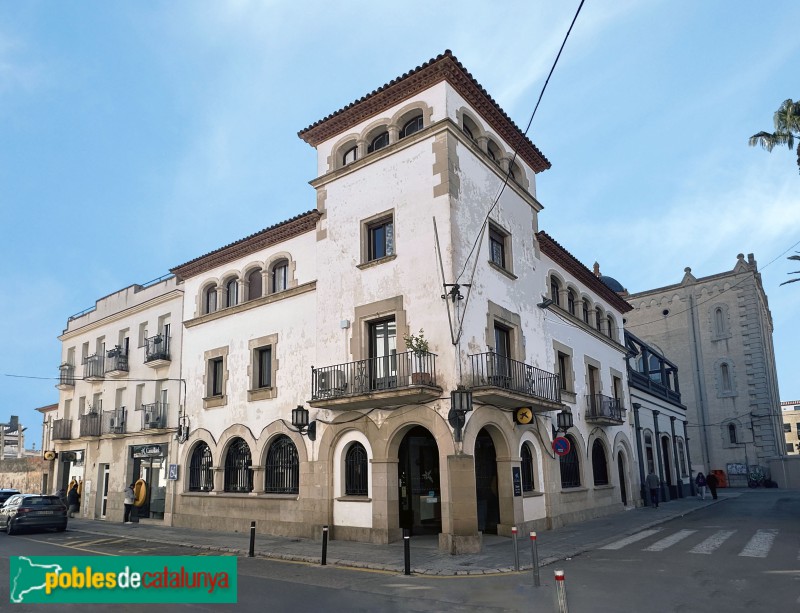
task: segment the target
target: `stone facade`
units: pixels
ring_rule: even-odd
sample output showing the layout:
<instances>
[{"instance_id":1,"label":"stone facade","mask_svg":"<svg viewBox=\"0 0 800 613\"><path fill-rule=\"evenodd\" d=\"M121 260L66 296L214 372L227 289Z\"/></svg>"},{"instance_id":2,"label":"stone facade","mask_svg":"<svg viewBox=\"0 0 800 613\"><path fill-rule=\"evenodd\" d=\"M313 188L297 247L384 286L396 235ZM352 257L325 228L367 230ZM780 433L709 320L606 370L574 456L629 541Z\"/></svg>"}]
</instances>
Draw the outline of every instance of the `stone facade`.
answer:
<instances>
[{"instance_id":1,"label":"stone facade","mask_svg":"<svg viewBox=\"0 0 800 613\"><path fill-rule=\"evenodd\" d=\"M678 284L633 294L627 298L634 309L627 317L627 328L672 360L684 375L681 380L681 396L687 410L692 471L727 470L729 464L768 467L768 460L784 453L779 397L772 339L773 326L767 300L754 257L739 254L733 270L697 279L687 267L682 281Z\"/></svg>"},{"instance_id":2,"label":"stone facade","mask_svg":"<svg viewBox=\"0 0 800 613\"><path fill-rule=\"evenodd\" d=\"M781 402L783 430L785 439L786 451L788 455L796 455L800 454L800 400L795 401L787 401Z\"/></svg>"}]
</instances>

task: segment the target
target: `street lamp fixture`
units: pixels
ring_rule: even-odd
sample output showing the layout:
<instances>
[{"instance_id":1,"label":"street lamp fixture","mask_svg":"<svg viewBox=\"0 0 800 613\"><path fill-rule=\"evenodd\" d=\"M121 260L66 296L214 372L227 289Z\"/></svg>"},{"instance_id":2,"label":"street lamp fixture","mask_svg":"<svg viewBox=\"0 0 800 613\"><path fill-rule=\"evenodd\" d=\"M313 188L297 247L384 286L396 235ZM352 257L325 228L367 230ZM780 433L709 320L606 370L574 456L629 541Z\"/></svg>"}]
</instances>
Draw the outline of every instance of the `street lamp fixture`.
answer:
<instances>
[{"instance_id":1,"label":"street lamp fixture","mask_svg":"<svg viewBox=\"0 0 800 613\"><path fill-rule=\"evenodd\" d=\"M291 423L301 435L307 435L311 441L315 441L316 437L316 421L309 423L309 411L303 405L298 405L292 412Z\"/></svg>"},{"instance_id":2,"label":"street lamp fixture","mask_svg":"<svg viewBox=\"0 0 800 613\"><path fill-rule=\"evenodd\" d=\"M462 442L462 432L466 419L466 413L470 412L473 408L472 404L473 400L472 395L472 391L464 388L464 386L460 386L455 390L451 391L451 408L448 415L448 421L454 430L455 442Z\"/></svg>"},{"instance_id":3,"label":"street lamp fixture","mask_svg":"<svg viewBox=\"0 0 800 613\"><path fill-rule=\"evenodd\" d=\"M563 431L565 433L571 428L573 427L573 417L571 411L561 410L557 415L557 432Z\"/></svg>"}]
</instances>

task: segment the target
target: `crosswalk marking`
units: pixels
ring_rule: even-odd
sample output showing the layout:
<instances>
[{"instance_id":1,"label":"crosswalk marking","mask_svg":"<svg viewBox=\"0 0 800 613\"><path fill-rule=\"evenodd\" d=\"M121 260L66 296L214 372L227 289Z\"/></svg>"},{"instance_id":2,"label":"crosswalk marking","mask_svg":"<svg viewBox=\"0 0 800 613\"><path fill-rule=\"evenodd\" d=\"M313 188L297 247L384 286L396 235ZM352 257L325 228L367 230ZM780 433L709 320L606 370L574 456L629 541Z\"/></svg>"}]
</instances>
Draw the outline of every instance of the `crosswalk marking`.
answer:
<instances>
[{"instance_id":1,"label":"crosswalk marking","mask_svg":"<svg viewBox=\"0 0 800 613\"><path fill-rule=\"evenodd\" d=\"M661 551L681 541L695 533L697 531L685 529L677 532L656 542L643 550L648 551Z\"/></svg>"},{"instance_id":2,"label":"crosswalk marking","mask_svg":"<svg viewBox=\"0 0 800 613\"><path fill-rule=\"evenodd\" d=\"M646 530L630 536L599 548L605 550L616 550L621 549L626 546L649 537L661 531L661 528L656 528L652 529Z\"/></svg>"},{"instance_id":3,"label":"crosswalk marking","mask_svg":"<svg viewBox=\"0 0 800 613\"><path fill-rule=\"evenodd\" d=\"M733 530L720 530L700 543L690 550L690 553L701 554L711 554L717 549L729 538L737 531Z\"/></svg>"},{"instance_id":4,"label":"crosswalk marking","mask_svg":"<svg viewBox=\"0 0 800 613\"><path fill-rule=\"evenodd\" d=\"M738 555L745 557L750 557L765 558L768 554L778 533L777 529L765 529L757 531Z\"/></svg>"}]
</instances>

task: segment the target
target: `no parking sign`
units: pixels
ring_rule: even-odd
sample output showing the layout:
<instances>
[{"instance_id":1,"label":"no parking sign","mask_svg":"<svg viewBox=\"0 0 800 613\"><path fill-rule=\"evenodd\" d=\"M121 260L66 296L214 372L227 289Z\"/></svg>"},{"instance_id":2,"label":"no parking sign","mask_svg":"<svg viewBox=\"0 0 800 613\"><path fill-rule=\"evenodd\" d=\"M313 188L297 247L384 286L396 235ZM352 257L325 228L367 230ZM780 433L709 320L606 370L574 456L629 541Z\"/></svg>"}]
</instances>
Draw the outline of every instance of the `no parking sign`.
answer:
<instances>
[{"instance_id":1,"label":"no parking sign","mask_svg":"<svg viewBox=\"0 0 800 613\"><path fill-rule=\"evenodd\" d=\"M552 446L555 453L559 456L565 456L570 452L571 446L570 442L567 438L563 437L556 437L553 441Z\"/></svg>"}]
</instances>

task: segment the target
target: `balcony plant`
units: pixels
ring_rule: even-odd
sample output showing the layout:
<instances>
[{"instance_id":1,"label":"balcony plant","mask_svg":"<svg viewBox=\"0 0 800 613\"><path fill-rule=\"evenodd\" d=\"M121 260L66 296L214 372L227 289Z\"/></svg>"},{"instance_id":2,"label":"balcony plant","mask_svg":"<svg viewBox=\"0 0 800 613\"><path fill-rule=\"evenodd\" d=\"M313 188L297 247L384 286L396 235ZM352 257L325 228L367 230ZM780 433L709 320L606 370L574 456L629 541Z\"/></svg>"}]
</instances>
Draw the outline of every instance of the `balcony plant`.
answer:
<instances>
[{"instance_id":1,"label":"balcony plant","mask_svg":"<svg viewBox=\"0 0 800 613\"><path fill-rule=\"evenodd\" d=\"M412 371L412 385L431 385L432 377L429 371L429 343L424 334L424 330L420 329L418 334L408 334L403 337L407 350L411 353Z\"/></svg>"}]
</instances>

